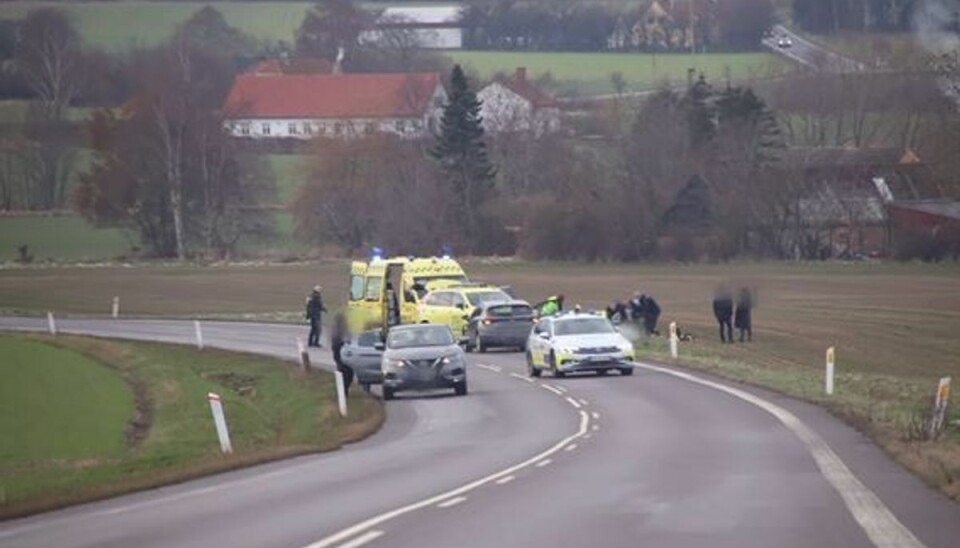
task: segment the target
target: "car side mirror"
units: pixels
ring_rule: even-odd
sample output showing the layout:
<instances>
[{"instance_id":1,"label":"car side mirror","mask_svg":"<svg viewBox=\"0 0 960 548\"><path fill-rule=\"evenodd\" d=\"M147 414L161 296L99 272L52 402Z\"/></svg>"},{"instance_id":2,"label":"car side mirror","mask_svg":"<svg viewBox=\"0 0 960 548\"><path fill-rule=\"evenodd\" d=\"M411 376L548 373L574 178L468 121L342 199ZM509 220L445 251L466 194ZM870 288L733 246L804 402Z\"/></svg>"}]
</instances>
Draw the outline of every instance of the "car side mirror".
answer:
<instances>
[{"instance_id":1,"label":"car side mirror","mask_svg":"<svg viewBox=\"0 0 960 548\"><path fill-rule=\"evenodd\" d=\"M374 349L378 351L384 351L385 349L385 343L381 342L376 342L374 345Z\"/></svg>"},{"instance_id":2,"label":"car side mirror","mask_svg":"<svg viewBox=\"0 0 960 548\"><path fill-rule=\"evenodd\" d=\"M459 303L455 305L456 307L457 308L462 310L466 308L466 305L463 303Z\"/></svg>"}]
</instances>

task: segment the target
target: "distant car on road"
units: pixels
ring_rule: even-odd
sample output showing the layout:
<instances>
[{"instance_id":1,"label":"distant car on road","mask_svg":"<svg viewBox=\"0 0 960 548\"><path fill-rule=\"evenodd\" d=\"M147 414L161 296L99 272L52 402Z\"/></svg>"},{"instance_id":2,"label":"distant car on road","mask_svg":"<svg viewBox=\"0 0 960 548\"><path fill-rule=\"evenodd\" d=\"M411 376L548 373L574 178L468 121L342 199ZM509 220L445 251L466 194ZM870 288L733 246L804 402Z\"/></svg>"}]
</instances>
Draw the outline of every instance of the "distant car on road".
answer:
<instances>
[{"instance_id":1,"label":"distant car on road","mask_svg":"<svg viewBox=\"0 0 960 548\"><path fill-rule=\"evenodd\" d=\"M512 297L499 287L482 284L470 284L453 285L442 289L433 290L424 297L419 308L419 319L420 323L444 324L449 326L459 340L465 340L466 336L467 324L477 308L485 303L510 301Z\"/></svg>"},{"instance_id":2,"label":"distant car on road","mask_svg":"<svg viewBox=\"0 0 960 548\"><path fill-rule=\"evenodd\" d=\"M607 318L591 314L568 313L557 316L542 318L531 331L527 344L526 356L529 375L539 377L544 370L550 371L556 377L562 377L570 373L588 371L603 375L612 370L617 370L623 375L633 375L635 351L632 343L618 331Z\"/></svg>"},{"instance_id":3,"label":"distant car on road","mask_svg":"<svg viewBox=\"0 0 960 548\"><path fill-rule=\"evenodd\" d=\"M478 307L470 319L467 328L467 340L466 351L476 350L482 352L494 347L507 347L525 350L528 338L535 319L534 311L528 302L521 300L511 300L502 302L485 302Z\"/></svg>"},{"instance_id":4,"label":"distant car on road","mask_svg":"<svg viewBox=\"0 0 960 548\"><path fill-rule=\"evenodd\" d=\"M777 42L777 47L784 49L792 47L793 44L791 39L786 36L781 36Z\"/></svg>"},{"instance_id":5,"label":"distant car on road","mask_svg":"<svg viewBox=\"0 0 960 548\"><path fill-rule=\"evenodd\" d=\"M382 342L382 332L379 328L363 332L346 340L340 354L342 362L353 370L357 382L366 390L373 384L381 384L383 380L381 366L383 352L382 348L378 348L378 343Z\"/></svg>"},{"instance_id":6,"label":"distant car on road","mask_svg":"<svg viewBox=\"0 0 960 548\"><path fill-rule=\"evenodd\" d=\"M438 388L453 388L457 395L466 395L468 391L466 357L448 325L415 324L391 327L385 343L378 343L377 348L384 350L381 365L383 376L383 386L382 391L384 400L392 400L396 392L407 390L422 390Z\"/></svg>"}]
</instances>

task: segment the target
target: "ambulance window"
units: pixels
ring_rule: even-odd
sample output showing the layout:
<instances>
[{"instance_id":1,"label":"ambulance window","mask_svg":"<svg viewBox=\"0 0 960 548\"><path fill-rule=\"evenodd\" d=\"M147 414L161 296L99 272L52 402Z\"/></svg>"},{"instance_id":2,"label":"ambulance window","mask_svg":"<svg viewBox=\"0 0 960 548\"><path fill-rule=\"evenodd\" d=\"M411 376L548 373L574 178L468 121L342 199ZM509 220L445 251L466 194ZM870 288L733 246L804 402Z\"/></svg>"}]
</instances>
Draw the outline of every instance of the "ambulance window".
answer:
<instances>
[{"instance_id":1,"label":"ambulance window","mask_svg":"<svg viewBox=\"0 0 960 548\"><path fill-rule=\"evenodd\" d=\"M431 293L428 298L427 304L434 306L452 306L451 294L448 292L439 292L437 293Z\"/></svg>"},{"instance_id":2,"label":"ambulance window","mask_svg":"<svg viewBox=\"0 0 960 548\"><path fill-rule=\"evenodd\" d=\"M350 299L354 301L362 300L364 296L364 278L360 275L352 275L351 280Z\"/></svg>"},{"instance_id":3,"label":"ambulance window","mask_svg":"<svg viewBox=\"0 0 960 548\"><path fill-rule=\"evenodd\" d=\"M378 277L367 277L366 282L365 299L369 301L379 301L381 297L382 278Z\"/></svg>"},{"instance_id":4,"label":"ambulance window","mask_svg":"<svg viewBox=\"0 0 960 548\"><path fill-rule=\"evenodd\" d=\"M466 306L466 301L462 295L454 293L456 294L452 294L452 301L449 306Z\"/></svg>"}]
</instances>

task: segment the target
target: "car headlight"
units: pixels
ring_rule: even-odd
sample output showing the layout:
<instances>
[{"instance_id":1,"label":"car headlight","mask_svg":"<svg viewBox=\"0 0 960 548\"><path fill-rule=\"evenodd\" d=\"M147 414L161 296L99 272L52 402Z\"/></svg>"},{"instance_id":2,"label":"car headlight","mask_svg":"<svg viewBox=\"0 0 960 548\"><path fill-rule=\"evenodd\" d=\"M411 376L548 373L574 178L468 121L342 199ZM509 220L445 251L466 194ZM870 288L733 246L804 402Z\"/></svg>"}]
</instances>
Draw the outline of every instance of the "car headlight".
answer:
<instances>
[{"instance_id":1,"label":"car headlight","mask_svg":"<svg viewBox=\"0 0 960 548\"><path fill-rule=\"evenodd\" d=\"M393 369L402 368L405 366L405 362L403 360L389 359L384 359L383 364L384 369Z\"/></svg>"},{"instance_id":2,"label":"car headlight","mask_svg":"<svg viewBox=\"0 0 960 548\"><path fill-rule=\"evenodd\" d=\"M452 355L444 356L441 360L441 365L459 364L463 361L459 354L454 354Z\"/></svg>"}]
</instances>

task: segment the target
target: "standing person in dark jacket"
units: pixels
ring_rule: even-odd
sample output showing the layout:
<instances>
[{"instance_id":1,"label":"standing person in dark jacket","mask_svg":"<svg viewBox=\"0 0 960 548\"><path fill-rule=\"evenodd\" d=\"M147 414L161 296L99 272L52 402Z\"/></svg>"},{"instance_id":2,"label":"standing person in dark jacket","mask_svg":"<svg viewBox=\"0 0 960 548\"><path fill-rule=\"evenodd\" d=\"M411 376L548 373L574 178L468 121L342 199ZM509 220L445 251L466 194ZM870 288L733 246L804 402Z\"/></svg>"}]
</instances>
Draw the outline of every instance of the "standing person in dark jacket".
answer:
<instances>
[{"instance_id":1,"label":"standing person in dark jacket","mask_svg":"<svg viewBox=\"0 0 960 548\"><path fill-rule=\"evenodd\" d=\"M320 338L322 330L322 313L326 311L323 302L321 294L322 286L316 285L311 294L306 301L306 317L310 323L310 330L308 340L308 346L317 347L321 347Z\"/></svg>"},{"instance_id":2,"label":"standing person in dark jacket","mask_svg":"<svg viewBox=\"0 0 960 548\"><path fill-rule=\"evenodd\" d=\"M734 318L734 325L739 331L739 341L744 343L745 335L747 341L752 341L752 299L750 291L747 287L742 287L738 296Z\"/></svg>"},{"instance_id":3,"label":"standing person in dark jacket","mask_svg":"<svg viewBox=\"0 0 960 548\"><path fill-rule=\"evenodd\" d=\"M731 322L734 307L732 298L729 292L726 288L719 288L713 302L713 310L719 326L721 342L733 343L733 332Z\"/></svg>"},{"instance_id":4,"label":"standing person in dark jacket","mask_svg":"<svg viewBox=\"0 0 960 548\"><path fill-rule=\"evenodd\" d=\"M661 310L654 298L644 295L641 299L643 303L642 307L643 313L643 318L645 330L648 336L658 334L657 329L656 329Z\"/></svg>"},{"instance_id":5,"label":"standing person in dark jacket","mask_svg":"<svg viewBox=\"0 0 960 548\"><path fill-rule=\"evenodd\" d=\"M335 320L335 326L331 338L331 348L334 361L338 370L343 376L344 381L345 395L349 395L349 389L354 378L354 371L350 366L343 362L341 355L341 350L345 343L345 337L347 337L347 329L345 317L340 313Z\"/></svg>"}]
</instances>

